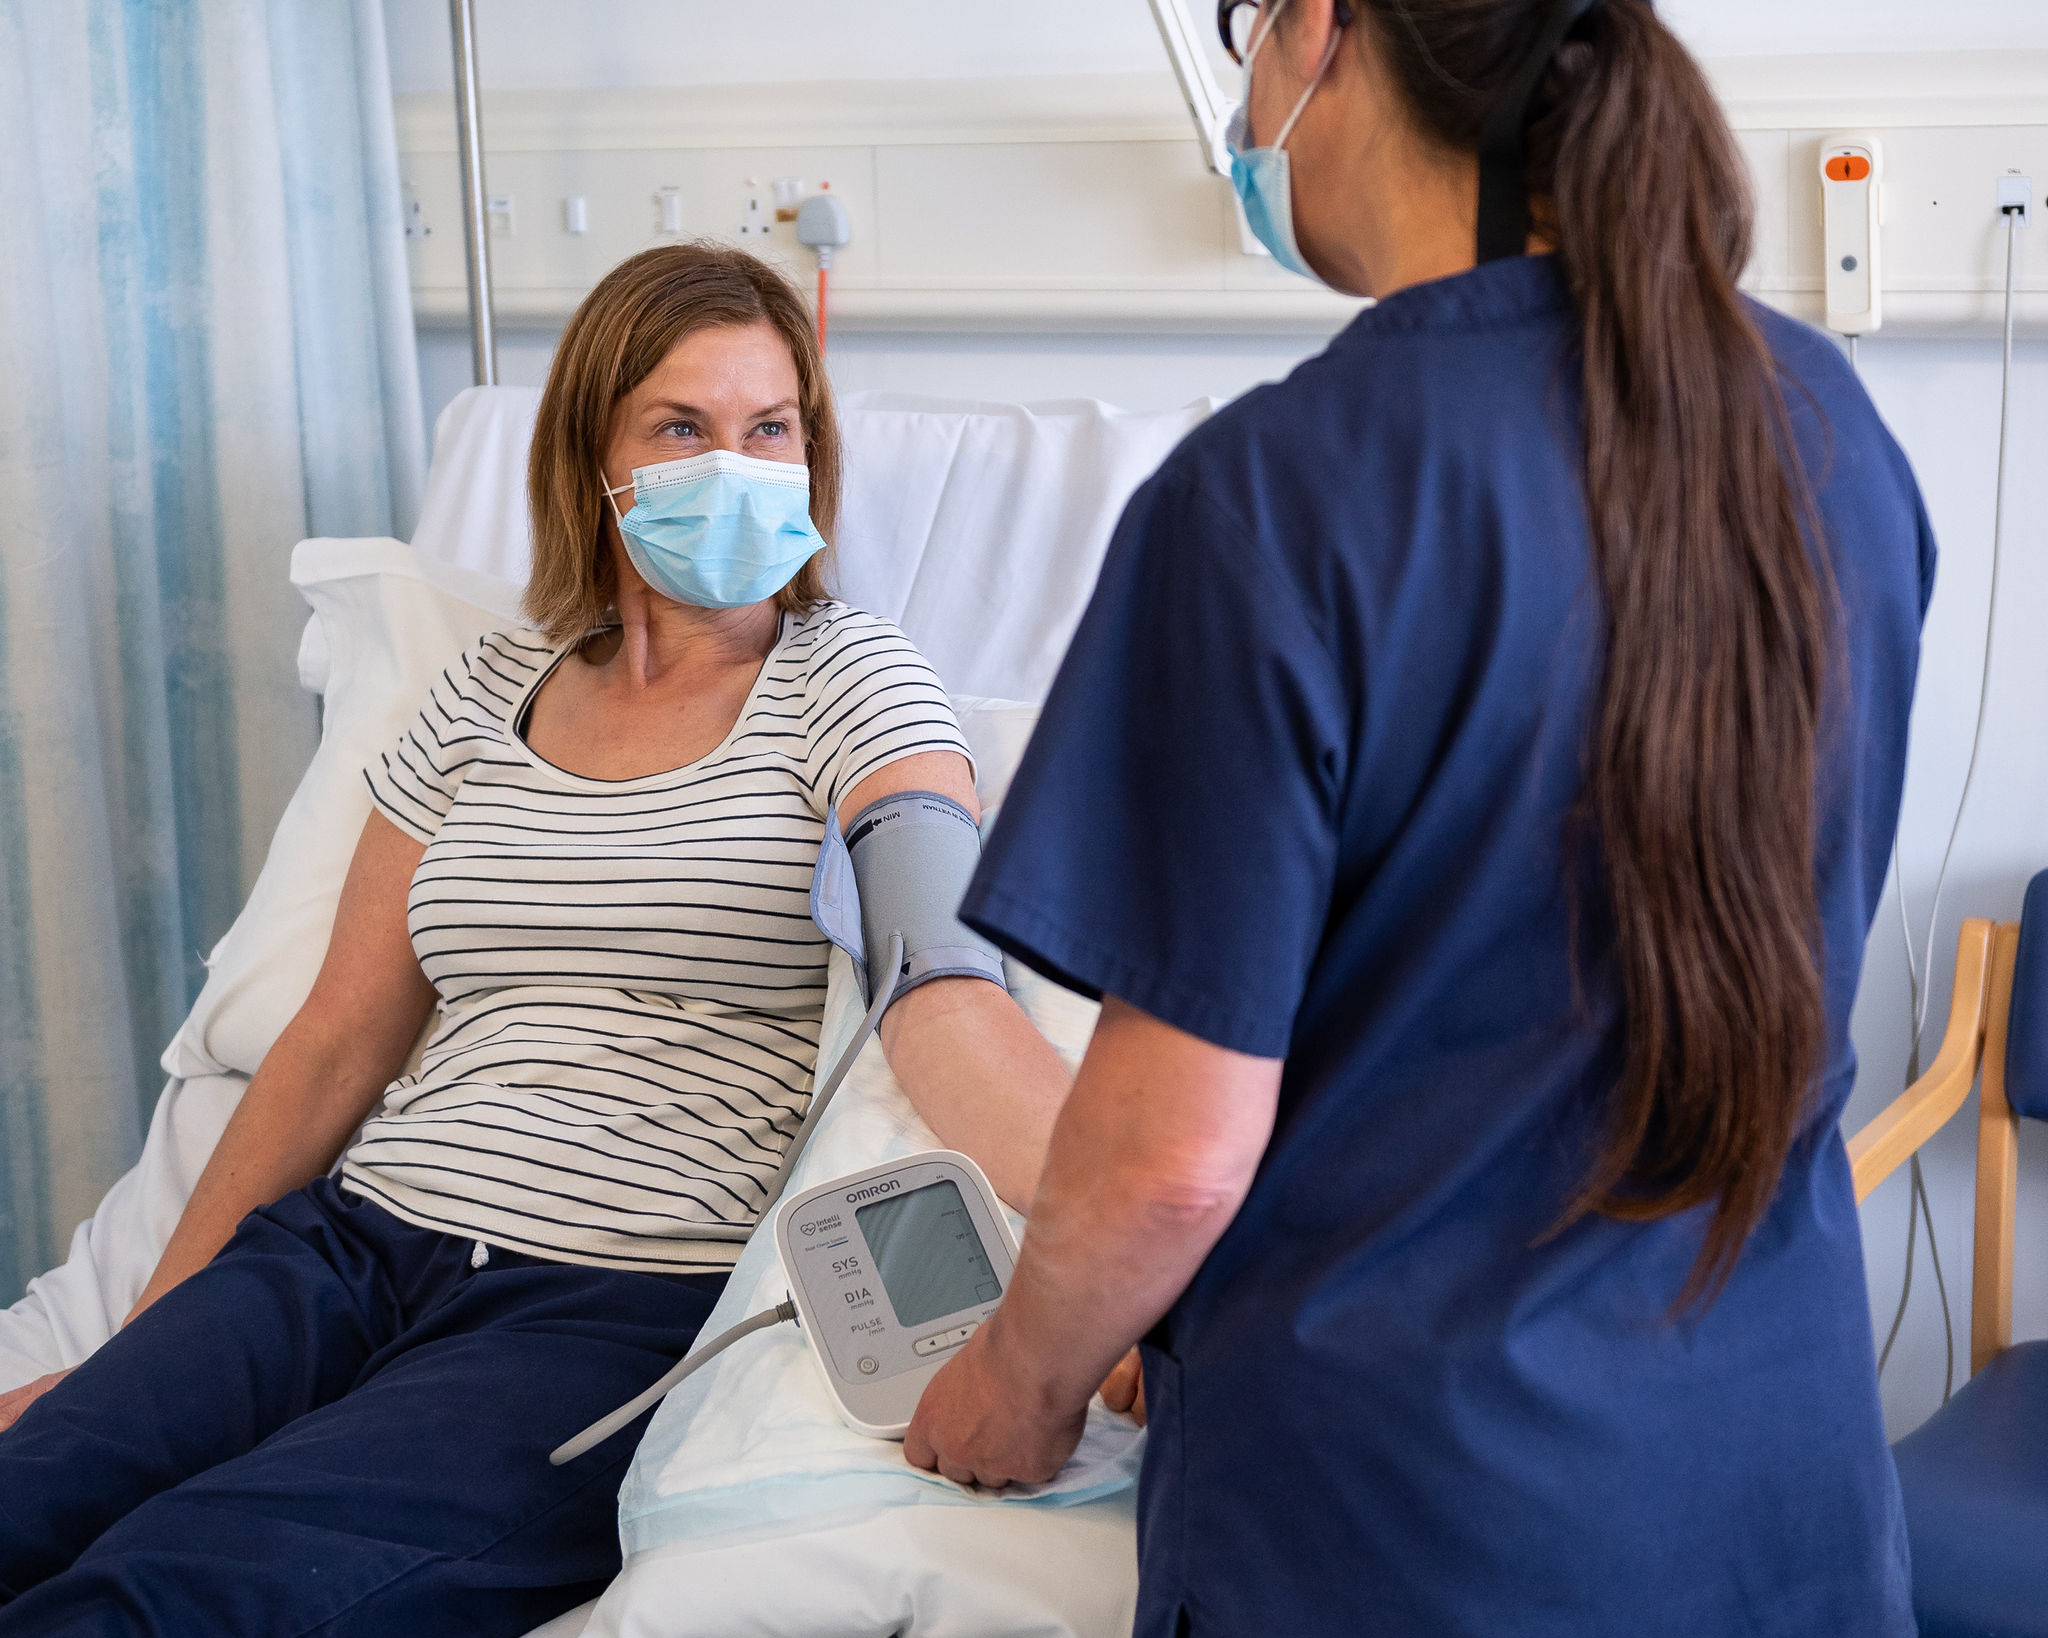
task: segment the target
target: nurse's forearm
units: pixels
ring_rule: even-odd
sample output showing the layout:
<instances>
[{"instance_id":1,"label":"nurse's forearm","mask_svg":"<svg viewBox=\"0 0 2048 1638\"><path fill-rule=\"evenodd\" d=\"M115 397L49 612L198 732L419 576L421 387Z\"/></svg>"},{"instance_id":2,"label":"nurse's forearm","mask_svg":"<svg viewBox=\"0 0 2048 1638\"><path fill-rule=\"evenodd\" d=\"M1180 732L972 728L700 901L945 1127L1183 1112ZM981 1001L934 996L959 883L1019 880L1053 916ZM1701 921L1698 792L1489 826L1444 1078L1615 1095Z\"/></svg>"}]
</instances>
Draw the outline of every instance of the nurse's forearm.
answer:
<instances>
[{"instance_id":1,"label":"nurse's forearm","mask_svg":"<svg viewBox=\"0 0 2048 1638\"><path fill-rule=\"evenodd\" d=\"M988 1323L988 1357L1023 1401L1050 1416L1070 1415L1085 1404L1118 1359L1170 1308L1235 1215L1250 1187L1273 1127L1282 1065L1279 1061L1249 1057L1210 1045L1110 998L1058 1123L1020 1262L1004 1302Z\"/></svg>"},{"instance_id":2,"label":"nurse's forearm","mask_svg":"<svg viewBox=\"0 0 2048 1638\"><path fill-rule=\"evenodd\" d=\"M978 978L947 978L922 984L889 1009L880 1031L885 1053L907 1096L942 1142L975 1158L1000 1197L1020 1211L1028 1213L1038 1186L1051 1134L1073 1079L1065 1064L1011 998L1000 987Z\"/></svg>"}]
</instances>

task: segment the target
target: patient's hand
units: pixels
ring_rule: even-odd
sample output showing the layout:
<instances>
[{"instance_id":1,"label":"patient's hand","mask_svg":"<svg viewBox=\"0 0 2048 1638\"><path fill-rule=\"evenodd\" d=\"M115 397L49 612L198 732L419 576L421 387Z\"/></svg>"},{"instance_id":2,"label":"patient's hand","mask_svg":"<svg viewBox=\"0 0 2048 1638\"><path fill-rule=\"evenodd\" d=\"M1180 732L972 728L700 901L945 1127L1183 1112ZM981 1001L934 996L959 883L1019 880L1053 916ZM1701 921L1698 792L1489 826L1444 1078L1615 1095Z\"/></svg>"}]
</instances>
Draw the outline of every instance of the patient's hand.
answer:
<instances>
[{"instance_id":1,"label":"patient's hand","mask_svg":"<svg viewBox=\"0 0 2048 1638\"><path fill-rule=\"evenodd\" d=\"M0 1395L0 1432L10 1427L35 1400L71 1373L67 1369L45 1375L19 1388Z\"/></svg>"},{"instance_id":2,"label":"patient's hand","mask_svg":"<svg viewBox=\"0 0 2048 1638\"><path fill-rule=\"evenodd\" d=\"M1132 1348L1104 1380L1099 1390L1100 1395L1110 1410L1130 1416L1141 1428L1147 1423L1141 1357L1137 1348Z\"/></svg>"}]
</instances>

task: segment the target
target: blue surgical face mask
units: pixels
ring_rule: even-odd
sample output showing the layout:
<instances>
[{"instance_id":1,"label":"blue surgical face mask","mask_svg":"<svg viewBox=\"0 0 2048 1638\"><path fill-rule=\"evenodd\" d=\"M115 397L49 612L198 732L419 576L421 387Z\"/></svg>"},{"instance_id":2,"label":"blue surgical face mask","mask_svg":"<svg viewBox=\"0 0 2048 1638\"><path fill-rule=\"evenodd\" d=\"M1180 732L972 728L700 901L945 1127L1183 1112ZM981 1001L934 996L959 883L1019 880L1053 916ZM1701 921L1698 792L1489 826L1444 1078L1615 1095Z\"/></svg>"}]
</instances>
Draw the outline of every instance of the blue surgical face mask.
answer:
<instances>
[{"instance_id":1,"label":"blue surgical face mask","mask_svg":"<svg viewBox=\"0 0 2048 1638\"><path fill-rule=\"evenodd\" d=\"M1300 254L1293 226L1291 168L1285 145L1335 55L1342 34L1334 31L1319 69L1271 145L1249 148L1248 110L1254 61L1273 29L1286 0L1277 0L1268 8L1262 8L1261 27L1244 59L1244 99L1229 120L1225 140L1231 156L1231 179L1251 231L1281 266L1295 274L1322 282Z\"/></svg>"},{"instance_id":2,"label":"blue surgical face mask","mask_svg":"<svg viewBox=\"0 0 2048 1638\"><path fill-rule=\"evenodd\" d=\"M634 469L632 484L607 489L629 559L652 590L673 600L707 608L736 608L760 602L785 587L807 560L826 547L809 517L809 473L805 466L757 459L722 450ZM630 486L635 504L621 516L615 494Z\"/></svg>"}]
</instances>

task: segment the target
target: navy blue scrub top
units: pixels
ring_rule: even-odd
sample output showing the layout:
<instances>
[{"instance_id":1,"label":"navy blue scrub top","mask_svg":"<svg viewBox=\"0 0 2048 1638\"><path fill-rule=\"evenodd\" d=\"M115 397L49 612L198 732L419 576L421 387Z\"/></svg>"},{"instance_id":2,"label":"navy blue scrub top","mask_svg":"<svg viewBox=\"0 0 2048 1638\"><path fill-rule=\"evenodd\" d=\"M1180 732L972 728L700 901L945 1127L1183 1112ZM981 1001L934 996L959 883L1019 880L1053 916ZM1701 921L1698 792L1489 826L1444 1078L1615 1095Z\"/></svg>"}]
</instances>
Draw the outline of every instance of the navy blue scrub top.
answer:
<instances>
[{"instance_id":1,"label":"navy blue scrub top","mask_svg":"<svg viewBox=\"0 0 2048 1638\"><path fill-rule=\"evenodd\" d=\"M1353 322L1322 355L1216 414L1132 498L962 914L1033 967L1087 994L1109 993L1216 1046L1286 1060L1276 1129L1246 1203L1146 1351L1151 1430L1141 1491L1139 1634L1448 1635L1882 1635L1912 1633L1901 1508L1881 1420L1856 1208L1837 1120L1854 1076L1847 1020L1893 834L1933 544L1910 468L1832 344L1761 309L1819 501L1844 617L1848 696L1823 755L1818 866L1831 1046L1821 1097L1771 1210L1716 1305L1673 1322L1667 1316L1699 1248L1702 1214L1644 1226L1593 1218L1545 1239L1594 1152L1623 1054L1620 992L1596 913L1581 941L1584 1005L1574 999L1564 855L1602 657L1576 425L1575 316L1554 258L1517 258L1397 294Z\"/></svg>"}]
</instances>

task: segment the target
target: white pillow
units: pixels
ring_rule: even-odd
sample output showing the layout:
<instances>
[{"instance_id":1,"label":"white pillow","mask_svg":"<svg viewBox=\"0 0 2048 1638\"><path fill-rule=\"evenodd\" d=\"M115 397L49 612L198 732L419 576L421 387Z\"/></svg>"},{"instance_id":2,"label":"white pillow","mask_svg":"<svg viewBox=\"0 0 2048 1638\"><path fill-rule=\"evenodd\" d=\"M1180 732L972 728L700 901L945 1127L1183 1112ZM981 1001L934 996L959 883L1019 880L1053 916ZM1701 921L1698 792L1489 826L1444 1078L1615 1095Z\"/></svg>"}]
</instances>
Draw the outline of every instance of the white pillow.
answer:
<instances>
[{"instance_id":1,"label":"white pillow","mask_svg":"<svg viewBox=\"0 0 2048 1638\"><path fill-rule=\"evenodd\" d=\"M389 539L317 539L301 542L292 555L291 578L313 610L300 651L301 681L324 698L322 736L313 759L286 809L246 906L208 958L208 978L188 1017L163 1054L162 1066L171 1076L194 1077L232 1071L251 1074L309 993L326 948L343 879L371 806L363 768L394 745L423 705L431 682L470 642L488 630L520 626L518 588L487 576L422 558L404 543Z\"/></svg>"}]
</instances>

